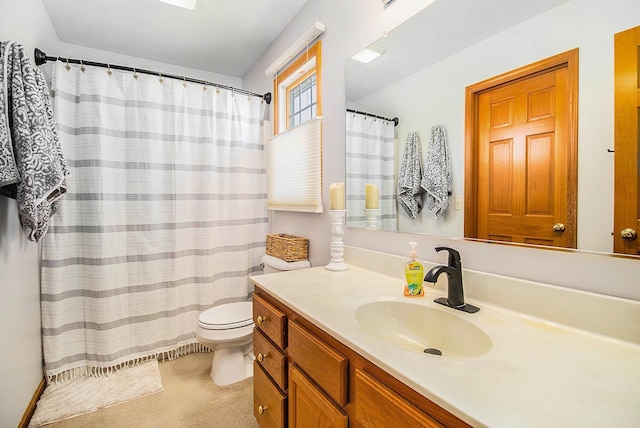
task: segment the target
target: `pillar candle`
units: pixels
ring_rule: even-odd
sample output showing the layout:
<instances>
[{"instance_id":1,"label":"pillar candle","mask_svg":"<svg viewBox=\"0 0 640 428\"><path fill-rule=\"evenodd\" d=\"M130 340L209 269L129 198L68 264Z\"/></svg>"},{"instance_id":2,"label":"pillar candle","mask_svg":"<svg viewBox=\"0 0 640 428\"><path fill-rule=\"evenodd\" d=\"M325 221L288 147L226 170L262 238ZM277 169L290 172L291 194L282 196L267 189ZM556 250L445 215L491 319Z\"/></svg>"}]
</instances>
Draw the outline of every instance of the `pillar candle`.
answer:
<instances>
[{"instance_id":1,"label":"pillar candle","mask_svg":"<svg viewBox=\"0 0 640 428\"><path fill-rule=\"evenodd\" d=\"M377 186L370 183L365 183L365 209L379 209L379 190Z\"/></svg>"},{"instance_id":2,"label":"pillar candle","mask_svg":"<svg viewBox=\"0 0 640 428\"><path fill-rule=\"evenodd\" d=\"M330 185L330 210L344 210L345 208L344 183L334 183Z\"/></svg>"}]
</instances>

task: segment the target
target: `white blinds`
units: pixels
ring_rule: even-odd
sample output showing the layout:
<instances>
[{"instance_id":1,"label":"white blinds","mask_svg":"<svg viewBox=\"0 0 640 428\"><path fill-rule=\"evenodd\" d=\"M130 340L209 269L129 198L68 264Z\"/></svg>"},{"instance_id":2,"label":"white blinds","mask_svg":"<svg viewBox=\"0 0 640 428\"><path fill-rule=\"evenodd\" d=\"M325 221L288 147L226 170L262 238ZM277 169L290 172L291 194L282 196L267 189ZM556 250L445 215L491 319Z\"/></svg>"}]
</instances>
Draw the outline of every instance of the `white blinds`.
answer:
<instances>
[{"instance_id":1,"label":"white blinds","mask_svg":"<svg viewBox=\"0 0 640 428\"><path fill-rule=\"evenodd\" d=\"M308 121L292 129L274 136L267 140L266 147L267 193L267 208L273 210L295 211L321 213L323 209L322 204L322 186L321 175L322 171L321 152L321 119L317 118Z\"/></svg>"}]
</instances>

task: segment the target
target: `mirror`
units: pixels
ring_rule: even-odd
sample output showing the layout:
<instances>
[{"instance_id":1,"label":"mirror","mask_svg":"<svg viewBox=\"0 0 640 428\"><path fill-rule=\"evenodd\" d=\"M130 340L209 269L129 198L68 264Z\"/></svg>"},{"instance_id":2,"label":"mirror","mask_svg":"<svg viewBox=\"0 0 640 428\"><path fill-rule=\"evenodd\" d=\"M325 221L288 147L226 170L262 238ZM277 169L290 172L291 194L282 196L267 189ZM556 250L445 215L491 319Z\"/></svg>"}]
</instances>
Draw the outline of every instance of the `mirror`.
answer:
<instances>
[{"instance_id":1,"label":"mirror","mask_svg":"<svg viewBox=\"0 0 640 428\"><path fill-rule=\"evenodd\" d=\"M346 63L346 106L347 110L346 197L347 227L363 227L456 238L464 237L465 133L465 88L476 83L572 49L579 48L577 236L577 249L608 253L612 253L613 209L613 150L614 138L613 109L613 37L615 33L640 24L640 7L623 0L593 3L579 0L511 1L492 0L488 1L449 0L435 2L371 45L382 54L367 64L350 58ZM415 219L396 203L395 190L406 145L410 135L419 135L423 165L432 128L440 124L445 130L451 160L452 190L444 215L439 218L425 206ZM364 183L373 183L380 187L380 202L375 221L368 221L364 208ZM357 122L384 129L376 144L359 142L364 130ZM375 157L386 167L364 173L363 160ZM398 117L398 123L395 127L390 119ZM629 12L629 7L637 9L639 14ZM380 142L390 140L394 143L385 145Z\"/></svg>"}]
</instances>

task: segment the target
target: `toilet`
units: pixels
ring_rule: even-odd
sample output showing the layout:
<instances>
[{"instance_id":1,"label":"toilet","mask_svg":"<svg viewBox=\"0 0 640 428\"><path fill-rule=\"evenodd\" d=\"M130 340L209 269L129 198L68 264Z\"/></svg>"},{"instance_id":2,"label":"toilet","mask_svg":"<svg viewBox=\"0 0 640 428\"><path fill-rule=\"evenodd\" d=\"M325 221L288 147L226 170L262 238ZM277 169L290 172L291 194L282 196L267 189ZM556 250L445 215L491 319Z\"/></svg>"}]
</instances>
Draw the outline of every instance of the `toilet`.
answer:
<instances>
[{"instance_id":1,"label":"toilet","mask_svg":"<svg viewBox=\"0 0 640 428\"><path fill-rule=\"evenodd\" d=\"M266 274L285 271L295 270L309 268L311 267L310 262L306 260L292 262L288 262L282 259L269 255L263 255L262 262L264 266L264 270L263 273Z\"/></svg>"},{"instance_id":2,"label":"toilet","mask_svg":"<svg viewBox=\"0 0 640 428\"><path fill-rule=\"evenodd\" d=\"M252 337L254 324L252 310L252 302L236 302L216 306L200 313L196 333L197 340L201 343L214 351L212 366L210 376L214 383L218 385L227 385L235 383L253 375L253 356ZM272 256L265 255L262 260L264 264L264 273L270 273L308 268L310 264L307 260L296 262L288 262Z\"/></svg>"}]
</instances>

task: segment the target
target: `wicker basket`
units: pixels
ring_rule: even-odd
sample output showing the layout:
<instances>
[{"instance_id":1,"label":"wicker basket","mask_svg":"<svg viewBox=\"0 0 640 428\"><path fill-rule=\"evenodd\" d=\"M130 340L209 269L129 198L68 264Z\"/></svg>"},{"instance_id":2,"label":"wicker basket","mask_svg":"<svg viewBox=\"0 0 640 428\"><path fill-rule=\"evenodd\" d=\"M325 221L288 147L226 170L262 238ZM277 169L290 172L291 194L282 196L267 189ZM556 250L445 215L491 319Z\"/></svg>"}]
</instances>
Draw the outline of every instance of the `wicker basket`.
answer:
<instances>
[{"instance_id":1,"label":"wicker basket","mask_svg":"<svg viewBox=\"0 0 640 428\"><path fill-rule=\"evenodd\" d=\"M275 257L279 258L288 262L300 261L308 259L308 239L292 235L282 234L268 234L266 241L266 254Z\"/></svg>"}]
</instances>

